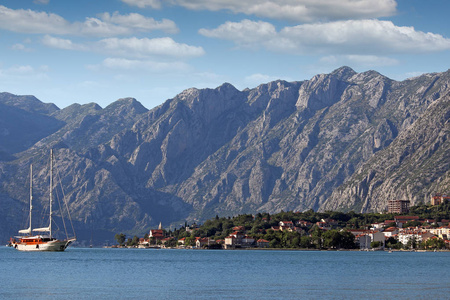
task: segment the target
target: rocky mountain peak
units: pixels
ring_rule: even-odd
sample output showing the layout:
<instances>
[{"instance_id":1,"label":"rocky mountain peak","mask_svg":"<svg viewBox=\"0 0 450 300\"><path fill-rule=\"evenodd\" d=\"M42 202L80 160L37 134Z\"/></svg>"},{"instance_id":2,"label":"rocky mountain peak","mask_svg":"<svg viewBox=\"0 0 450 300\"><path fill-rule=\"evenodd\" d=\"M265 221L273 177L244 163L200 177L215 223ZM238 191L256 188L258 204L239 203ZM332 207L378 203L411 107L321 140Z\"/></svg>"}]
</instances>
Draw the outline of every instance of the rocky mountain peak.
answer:
<instances>
[{"instance_id":1,"label":"rocky mountain peak","mask_svg":"<svg viewBox=\"0 0 450 300\"><path fill-rule=\"evenodd\" d=\"M340 80L345 81L347 80L356 74L357 74L353 69L347 66L343 66L331 72L331 75L333 75L340 79Z\"/></svg>"},{"instance_id":2,"label":"rocky mountain peak","mask_svg":"<svg viewBox=\"0 0 450 300\"><path fill-rule=\"evenodd\" d=\"M140 114L144 113L148 111L143 105L134 98L129 97L127 98L122 98L117 100L103 109L107 112L118 114L127 114L131 113L136 114Z\"/></svg>"},{"instance_id":3,"label":"rocky mountain peak","mask_svg":"<svg viewBox=\"0 0 450 300\"><path fill-rule=\"evenodd\" d=\"M349 68L344 67L330 74L320 74L315 76L310 80L303 83L300 88L296 106L302 108L307 108L313 110L318 110L332 105L339 100L342 93L349 84L345 81L354 71Z\"/></svg>"}]
</instances>

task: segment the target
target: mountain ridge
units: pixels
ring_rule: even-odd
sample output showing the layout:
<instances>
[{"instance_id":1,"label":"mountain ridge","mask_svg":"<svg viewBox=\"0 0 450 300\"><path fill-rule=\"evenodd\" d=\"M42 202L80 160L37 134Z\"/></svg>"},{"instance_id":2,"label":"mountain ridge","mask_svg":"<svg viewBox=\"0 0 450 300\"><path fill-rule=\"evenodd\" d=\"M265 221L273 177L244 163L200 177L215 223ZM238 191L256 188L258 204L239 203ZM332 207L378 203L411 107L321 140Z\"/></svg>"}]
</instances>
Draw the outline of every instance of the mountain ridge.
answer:
<instances>
[{"instance_id":1,"label":"mountain ridge","mask_svg":"<svg viewBox=\"0 0 450 300\"><path fill-rule=\"evenodd\" d=\"M167 224L201 221L216 215L225 216L243 213L276 212L282 210L333 209L365 211L383 210L389 197L399 196L388 183L398 177L399 170L410 169L417 161L404 160L393 164L383 158L381 154L399 151L410 139L414 145L423 142L435 158L428 161L427 172L449 164L444 152L448 150L447 136L449 110L447 97L450 90L450 71L428 74L402 81L392 80L375 71L358 73L347 67L342 67L328 74L319 74L309 80L290 82L279 80L240 91L227 82L214 89L188 89L149 111L134 98L122 98L102 109L94 103L83 105L74 104L61 110L48 111L44 116L58 123L58 127L21 152L6 149L10 159L0 161L0 201L8 204L0 214L10 214L27 200L26 191L20 189L26 176L24 167L53 146L59 159L65 157L61 166L71 208L75 211L77 226L85 233L93 226L103 232L142 232L160 222ZM414 202L424 201L433 193L449 189L447 173L438 171L431 184L420 178L410 182L409 189L416 194L406 194ZM367 168L378 163L393 169L385 179L379 169L373 175ZM440 117L439 122L429 117L434 108ZM440 142L428 140L432 133L441 137ZM44 182L46 177L42 174L35 181ZM422 148L416 147L412 151L418 155ZM412 190L413 183L420 187ZM16 182L11 178L23 178Z\"/></svg>"}]
</instances>

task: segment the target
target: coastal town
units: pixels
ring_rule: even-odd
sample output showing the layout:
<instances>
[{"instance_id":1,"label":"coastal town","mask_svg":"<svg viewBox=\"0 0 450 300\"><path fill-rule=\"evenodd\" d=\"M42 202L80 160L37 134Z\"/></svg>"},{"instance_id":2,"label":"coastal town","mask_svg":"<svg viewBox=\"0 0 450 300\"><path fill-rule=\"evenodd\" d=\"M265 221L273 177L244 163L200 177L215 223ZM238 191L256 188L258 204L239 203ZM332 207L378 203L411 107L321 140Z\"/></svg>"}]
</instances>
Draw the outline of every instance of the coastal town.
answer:
<instances>
[{"instance_id":1,"label":"coastal town","mask_svg":"<svg viewBox=\"0 0 450 300\"><path fill-rule=\"evenodd\" d=\"M321 213L310 210L305 212L281 212L277 214L260 213L253 215L241 215L233 217L223 218L216 217L201 224L186 224L179 229L171 230L165 230L160 223L158 229L152 229L143 237L126 238L125 234L116 234L117 245L112 247L145 248L175 248L198 249L320 249L335 250L348 249L371 250L411 250L416 251L433 250L431 251L450 249L450 196L442 194L437 194L432 197L430 204L410 207L408 200L390 200L388 204L388 211L382 214L371 213L365 214L334 212L325 212Z\"/></svg>"}]
</instances>

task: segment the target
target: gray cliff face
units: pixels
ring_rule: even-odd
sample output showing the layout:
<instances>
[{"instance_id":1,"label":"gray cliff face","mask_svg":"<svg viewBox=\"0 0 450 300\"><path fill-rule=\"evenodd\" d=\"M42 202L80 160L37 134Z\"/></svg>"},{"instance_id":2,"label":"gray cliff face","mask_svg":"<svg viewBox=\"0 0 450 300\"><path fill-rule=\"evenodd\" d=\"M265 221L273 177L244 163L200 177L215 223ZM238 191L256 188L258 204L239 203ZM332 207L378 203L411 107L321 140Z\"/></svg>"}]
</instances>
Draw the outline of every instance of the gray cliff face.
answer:
<instances>
[{"instance_id":1,"label":"gray cliff face","mask_svg":"<svg viewBox=\"0 0 450 300\"><path fill-rule=\"evenodd\" d=\"M38 131L37 140L30 147L8 148L9 162L0 162L0 201L5 204L0 211L3 217L17 214L15 210L27 202L26 177L27 167L32 160L44 170L45 165L36 161L52 146L61 162L61 171L77 226L86 232L92 227L105 232L142 232L161 221L165 224L187 220L202 220L218 215L224 216L262 211L275 212L282 210L329 209L367 211L383 210L390 198L407 198L415 202L426 201L432 192L447 192L449 185L449 166L448 151L450 72L429 74L400 82L394 81L374 71L357 73L346 66L328 74L318 75L307 81L299 82L276 81L241 91L226 83L215 89L188 89L149 112L133 98L121 99L103 109L94 104L78 105L39 113L57 124L48 133ZM35 179L43 186L47 176L44 172ZM44 195L45 187L36 191Z\"/></svg>"},{"instance_id":2,"label":"gray cliff face","mask_svg":"<svg viewBox=\"0 0 450 300\"><path fill-rule=\"evenodd\" d=\"M418 120L409 128L403 131L389 146L375 154L367 163L362 164L348 180L345 184L334 191L322 208L331 210L336 209L351 208L363 211L380 211L386 208L386 199L408 199L416 203L427 203L431 195L440 191L447 191L450 187L450 162L448 153L450 149L449 137L450 131L450 94L448 93L432 103Z\"/></svg>"}]
</instances>

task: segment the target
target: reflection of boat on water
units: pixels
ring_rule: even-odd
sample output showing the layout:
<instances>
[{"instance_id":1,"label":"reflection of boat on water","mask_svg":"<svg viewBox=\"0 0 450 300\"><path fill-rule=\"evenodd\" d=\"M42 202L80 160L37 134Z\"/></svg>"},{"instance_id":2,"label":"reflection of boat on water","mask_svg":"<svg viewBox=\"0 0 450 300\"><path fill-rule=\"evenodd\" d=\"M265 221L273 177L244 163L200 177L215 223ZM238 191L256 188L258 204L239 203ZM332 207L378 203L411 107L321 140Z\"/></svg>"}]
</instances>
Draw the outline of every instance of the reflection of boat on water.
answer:
<instances>
[{"instance_id":1,"label":"reflection of boat on water","mask_svg":"<svg viewBox=\"0 0 450 300\"><path fill-rule=\"evenodd\" d=\"M68 238L65 222L61 211L61 215L66 237L65 239L58 239L53 236L52 228L53 218L53 211L52 207L53 197L53 152L51 149L50 156L50 177L49 200L49 220L48 227L32 228L32 224L33 198L32 193L33 189L32 180L32 166L30 166L30 197L29 220L29 227L18 232L23 235L10 239L10 246L22 251L64 251L72 242L76 240L74 231L72 238ZM69 220L73 230L73 228L67 204L65 203ZM39 233L33 235L33 231Z\"/></svg>"}]
</instances>

